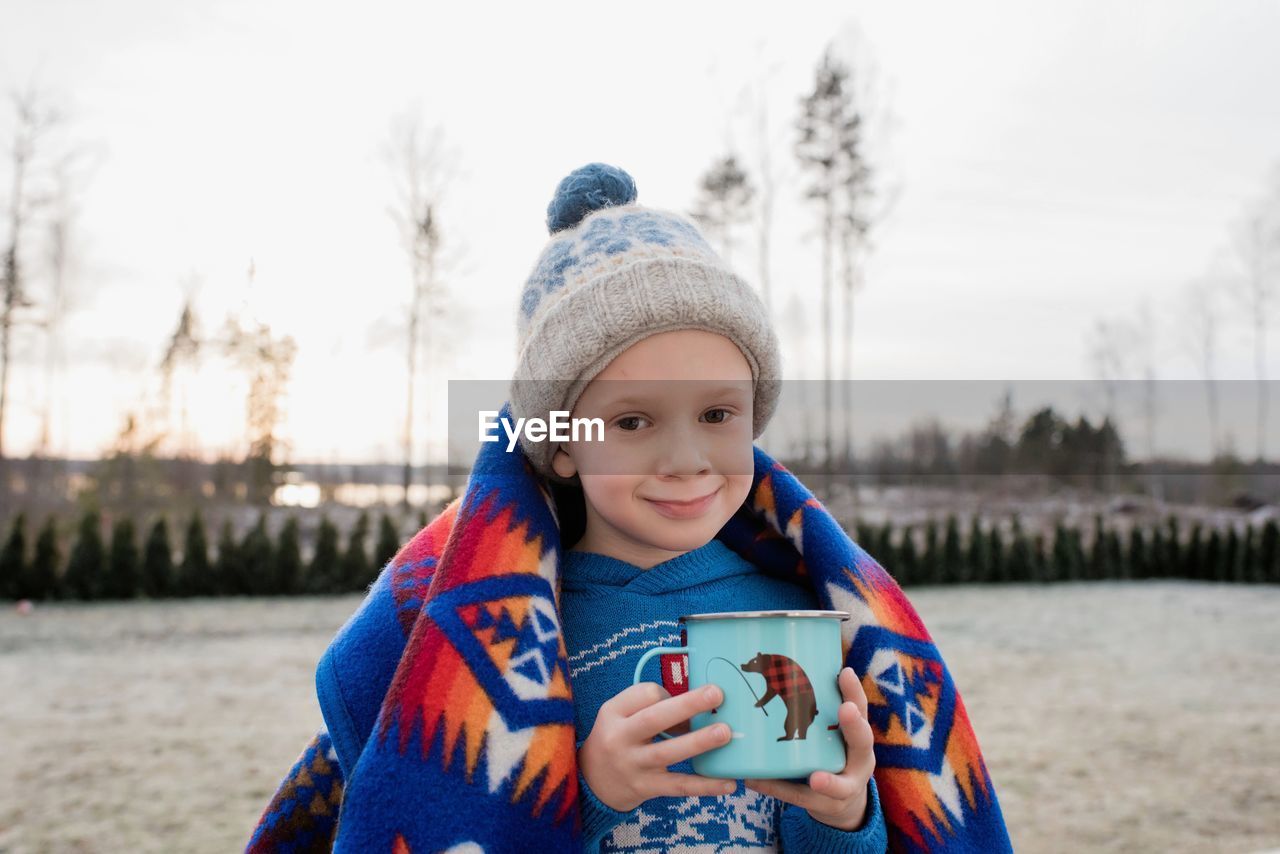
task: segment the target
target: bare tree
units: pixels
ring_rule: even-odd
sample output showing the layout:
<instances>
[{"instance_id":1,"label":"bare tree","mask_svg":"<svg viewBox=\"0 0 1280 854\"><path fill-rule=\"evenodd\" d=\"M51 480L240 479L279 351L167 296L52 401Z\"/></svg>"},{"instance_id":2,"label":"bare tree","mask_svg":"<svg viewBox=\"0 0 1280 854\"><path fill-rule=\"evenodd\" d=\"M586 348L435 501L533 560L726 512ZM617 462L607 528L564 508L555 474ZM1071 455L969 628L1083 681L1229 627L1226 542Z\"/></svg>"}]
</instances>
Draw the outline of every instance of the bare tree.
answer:
<instances>
[{"instance_id":1,"label":"bare tree","mask_svg":"<svg viewBox=\"0 0 1280 854\"><path fill-rule=\"evenodd\" d=\"M793 440L800 449L799 455L806 466L810 465L814 444L813 419L808 416L810 382L806 381L810 362L807 352L808 332L811 326L806 314L804 301L794 291L784 308L780 318L791 348L788 360L798 381L794 386L801 393L795 404L799 410L800 435ZM797 419L789 419L793 425Z\"/></svg>"},{"instance_id":2,"label":"bare tree","mask_svg":"<svg viewBox=\"0 0 1280 854\"><path fill-rule=\"evenodd\" d=\"M177 393L179 413L177 430L173 430L171 424L169 432L178 434L177 453L180 458L193 455L194 449L191 445L188 405L188 396L191 374L197 369L201 355L201 337L200 324L194 304L198 280L192 277L186 286L186 294L177 322L168 342L160 364L162 405L168 421L172 422L174 386L178 385Z\"/></svg>"},{"instance_id":3,"label":"bare tree","mask_svg":"<svg viewBox=\"0 0 1280 854\"><path fill-rule=\"evenodd\" d=\"M282 406L297 348L291 336L276 336L269 325L251 314L240 317L232 315L226 319L220 340L225 354L247 373L249 388L246 403L246 421L248 450L245 461L248 472L248 487L250 502L260 504L268 502L274 490L275 456L283 444L277 431L282 415ZM251 260L248 272L251 290L256 268Z\"/></svg>"},{"instance_id":4,"label":"bare tree","mask_svg":"<svg viewBox=\"0 0 1280 854\"><path fill-rule=\"evenodd\" d=\"M10 153L12 168L11 190L8 207L9 235L4 251L2 276L3 306L0 310L0 490L8 489L5 465L4 433L8 408L8 390L14 330L19 320L18 313L35 305L26 290L26 273L23 267L25 237L31 219L42 200L32 193L29 187L42 139L61 122L60 112L44 104L44 99L30 86L25 93L11 93L15 122L13 143Z\"/></svg>"},{"instance_id":5,"label":"bare tree","mask_svg":"<svg viewBox=\"0 0 1280 854\"><path fill-rule=\"evenodd\" d=\"M1155 319L1149 300L1144 298L1138 307L1137 320L1133 329L1135 337L1134 345L1141 367L1143 392L1142 407L1145 430L1145 442L1148 462L1156 460L1156 435L1158 410L1157 389L1157 333ZM1163 482L1152 469L1148 482L1148 491L1158 504L1163 501Z\"/></svg>"},{"instance_id":6,"label":"bare tree","mask_svg":"<svg viewBox=\"0 0 1280 854\"><path fill-rule=\"evenodd\" d=\"M831 331L834 252L840 251L844 305L844 375L851 378L852 350L853 299L863 280L865 254L871 248L866 236L874 223L887 212L887 207L873 212L872 170L867 157L868 109L879 111L874 74L869 67L856 72L837 57L834 45L829 45L817 70L814 89L801 100L802 111L797 123L796 157L812 178L803 195L819 209L822 246L822 314L823 330L825 472L829 475L834 458L831 419L832 348ZM852 429L846 413L852 408L851 390L846 382L845 457L852 448Z\"/></svg>"},{"instance_id":7,"label":"bare tree","mask_svg":"<svg viewBox=\"0 0 1280 854\"><path fill-rule=\"evenodd\" d=\"M1262 462L1266 452L1265 442L1268 407L1266 360L1267 333L1271 322L1280 270L1280 165L1274 169L1271 186L1263 197L1249 207L1243 219L1235 228L1234 241L1238 255L1245 268L1245 274L1236 291L1240 303L1250 322L1253 338L1257 390L1256 443L1257 461Z\"/></svg>"},{"instance_id":8,"label":"bare tree","mask_svg":"<svg viewBox=\"0 0 1280 854\"><path fill-rule=\"evenodd\" d=\"M1127 342L1131 340L1131 333L1124 321L1117 319L1097 318L1090 335L1089 356L1093 370L1103 387L1105 417L1115 424L1118 416L1116 403L1118 384L1126 375Z\"/></svg>"},{"instance_id":9,"label":"bare tree","mask_svg":"<svg viewBox=\"0 0 1280 854\"><path fill-rule=\"evenodd\" d=\"M1129 347L1133 339L1133 332L1128 323L1121 319L1100 318L1095 321L1090 344L1090 359L1095 373L1102 385L1104 401L1104 423L1108 422L1118 430L1117 392L1120 384L1128 374ZM1114 449L1108 446L1103 448L1104 459L1100 461L1103 474L1102 483L1103 489L1109 492L1112 488L1114 459L1110 456Z\"/></svg>"},{"instance_id":10,"label":"bare tree","mask_svg":"<svg viewBox=\"0 0 1280 854\"><path fill-rule=\"evenodd\" d=\"M1210 436L1211 457L1216 458L1223 449L1219 426L1219 405L1216 373L1218 349L1218 336L1220 321L1219 294L1220 280L1217 276L1207 275L1193 281L1186 286L1184 293L1184 340L1188 353L1198 366L1204 383Z\"/></svg>"},{"instance_id":11,"label":"bare tree","mask_svg":"<svg viewBox=\"0 0 1280 854\"><path fill-rule=\"evenodd\" d=\"M888 175L881 164L874 173L868 164L872 159L885 164L894 120L886 88L881 82L879 69L857 27L851 24L846 35L847 52L857 60L847 83L860 116L859 156L850 160L841 191L843 206L839 216L838 239L840 248L843 295L842 369L844 396L842 410L844 431L843 452L846 457L853 457L853 335L855 297L865 286L866 262L875 247L871 235L874 228L888 218L901 195L902 184Z\"/></svg>"},{"instance_id":12,"label":"bare tree","mask_svg":"<svg viewBox=\"0 0 1280 854\"><path fill-rule=\"evenodd\" d=\"M860 172L861 117L846 86L851 71L836 57L833 46L828 46L817 70L813 90L801 99L801 114L795 125L799 135L795 145L795 153L802 166L810 172L812 181L805 187L804 198L814 203L819 212L822 268L821 277L821 305L824 391L823 400L824 473L829 477L832 473L833 449L831 391L832 372L831 333L833 268L832 257L837 244L840 192L849 175Z\"/></svg>"},{"instance_id":13,"label":"bare tree","mask_svg":"<svg viewBox=\"0 0 1280 854\"><path fill-rule=\"evenodd\" d=\"M396 202L388 211L399 228L403 245L409 257L411 273L411 296L408 309L407 374L407 398L403 437L403 506L408 509L415 441L415 406L421 345L419 336L437 331L448 311L448 292L441 275L445 266L442 256L443 236L441 210L449 184L456 174L453 155L445 149L442 126L424 129L420 113L414 111L393 121L390 137L383 153L396 185ZM428 405L423 432L429 429L430 409ZM424 375L429 376L430 363L424 367Z\"/></svg>"},{"instance_id":14,"label":"bare tree","mask_svg":"<svg viewBox=\"0 0 1280 854\"><path fill-rule=\"evenodd\" d=\"M736 155L730 154L715 162L702 177L700 192L692 215L710 234L720 247L725 263L731 266L732 250L736 241L734 236L735 228L750 219L750 208L755 192L746 173L738 164Z\"/></svg>"},{"instance_id":15,"label":"bare tree","mask_svg":"<svg viewBox=\"0 0 1280 854\"><path fill-rule=\"evenodd\" d=\"M770 80L782 66L780 62L767 63L762 56L764 41L757 43L757 61L754 66L760 71L755 86L754 103L756 166L759 189L757 196L757 240L759 277L761 292L767 313L772 314L771 244L775 199L775 186L786 177L778 172L786 163L776 163L773 154L780 141L774 138L769 119Z\"/></svg>"},{"instance_id":16,"label":"bare tree","mask_svg":"<svg viewBox=\"0 0 1280 854\"><path fill-rule=\"evenodd\" d=\"M76 148L63 155L53 168L46 227L45 257L48 269L49 287L40 324L45 336L45 399L42 407L38 449L42 458L51 456L54 409L61 396L59 390L61 374L67 369L64 337L66 319L76 304L72 283L75 276L76 236L76 220L79 214L78 196L98 162L87 149Z\"/></svg>"}]
</instances>

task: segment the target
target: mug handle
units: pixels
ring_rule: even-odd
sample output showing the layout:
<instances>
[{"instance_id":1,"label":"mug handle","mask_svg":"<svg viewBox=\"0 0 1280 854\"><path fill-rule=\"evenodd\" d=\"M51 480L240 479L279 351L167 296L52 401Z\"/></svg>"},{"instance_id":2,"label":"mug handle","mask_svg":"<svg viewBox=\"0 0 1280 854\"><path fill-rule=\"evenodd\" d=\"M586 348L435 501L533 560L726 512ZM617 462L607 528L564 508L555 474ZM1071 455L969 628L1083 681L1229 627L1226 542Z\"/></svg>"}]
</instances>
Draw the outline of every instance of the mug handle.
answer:
<instances>
[{"instance_id":1,"label":"mug handle","mask_svg":"<svg viewBox=\"0 0 1280 854\"><path fill-rule=\"evenodd\" d=\"M635 669L633 677L633 685L637 684L641 681L641 677L644 666L649 660L655 656L665 654L687 654L691 651L691 647L656 647L645 652L640 658ZM661 737L667 739L675 737L664 731L657 734Z\"/></svg>"}]
</instances>

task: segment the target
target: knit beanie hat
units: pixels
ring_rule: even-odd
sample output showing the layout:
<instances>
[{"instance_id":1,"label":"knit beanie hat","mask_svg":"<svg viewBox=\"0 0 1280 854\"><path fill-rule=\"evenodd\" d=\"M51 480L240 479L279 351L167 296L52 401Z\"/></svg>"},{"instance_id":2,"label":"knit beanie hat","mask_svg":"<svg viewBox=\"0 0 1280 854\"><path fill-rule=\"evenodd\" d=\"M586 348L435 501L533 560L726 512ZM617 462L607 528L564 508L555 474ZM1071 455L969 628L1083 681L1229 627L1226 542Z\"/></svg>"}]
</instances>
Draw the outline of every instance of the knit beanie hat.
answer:
<instances>
[{"instance_id":1,"label":"knit beanie hat","mask_svg":"<svg viewBox=\"0 0 1280 854\"><path fill-rule=\"evenodd\" d=\"M773 415L781 388L779 344L761 300L750 286L728 268L693 223L676 213L639 206L634 179L624 170L602 163L591 163L572 172L559 183L546 213L550 239L523 288L518 314L518 357L510 395L512 418L550 418L551 411L570 411L591 380L628 347L653 334L680 329L700 329L726 336L737 345L750 365L753 381L753 438L759 438ZM567 483L550 468L557 444L549 440L535 442L519 431L520 445L538 473L554 481Z\"/></svg>"}]
</instances>

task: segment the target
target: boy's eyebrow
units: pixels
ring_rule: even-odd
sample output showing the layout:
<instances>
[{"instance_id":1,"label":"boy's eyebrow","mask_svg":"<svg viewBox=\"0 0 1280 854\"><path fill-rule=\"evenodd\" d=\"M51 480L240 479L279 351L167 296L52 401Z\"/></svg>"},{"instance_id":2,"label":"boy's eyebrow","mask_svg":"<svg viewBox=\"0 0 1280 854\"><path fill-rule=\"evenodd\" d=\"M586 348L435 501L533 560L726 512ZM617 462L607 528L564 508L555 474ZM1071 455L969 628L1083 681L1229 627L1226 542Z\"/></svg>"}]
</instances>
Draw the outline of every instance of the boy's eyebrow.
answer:
<instances>
[{"instance_id":1,"label":"boy's eyebrow","mask_svg":"<svg viewBox=\"0 0 1280 854\"><path fill-rule=\"evenodd\" d=\"M641 395L637 396L626 396L613 400L606 401L608 406L625 406L644 405L652 402L653 398ZM712 397L735 393L748 394L748 389L742 385L734 385L732 386L724 386L707 391L705 396Z\"/></svg>"}]
</instances>

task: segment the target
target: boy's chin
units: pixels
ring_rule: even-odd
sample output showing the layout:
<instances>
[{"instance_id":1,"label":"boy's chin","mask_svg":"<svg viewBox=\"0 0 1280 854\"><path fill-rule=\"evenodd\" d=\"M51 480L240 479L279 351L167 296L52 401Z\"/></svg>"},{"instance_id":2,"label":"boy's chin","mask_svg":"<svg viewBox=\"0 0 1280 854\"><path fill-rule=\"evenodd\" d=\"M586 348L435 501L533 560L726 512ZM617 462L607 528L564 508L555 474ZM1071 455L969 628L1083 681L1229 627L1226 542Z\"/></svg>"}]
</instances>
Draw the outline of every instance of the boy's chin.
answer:
<instances>
[{"instance_id":1,"label":"boy's chin","mask_svg":"<svg viewBox=\"0 0 1280 854\"><path fill-rule=\"evenodd\" d=\"M708 543L723 528L723 523L717 524L709 518L699 520L695 523L678 524L664 519L659 523L636 532L638 539L648 542L652 547L674 552L685 552L694 550Z\"/></svg>"}]
</instances>

